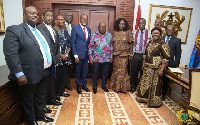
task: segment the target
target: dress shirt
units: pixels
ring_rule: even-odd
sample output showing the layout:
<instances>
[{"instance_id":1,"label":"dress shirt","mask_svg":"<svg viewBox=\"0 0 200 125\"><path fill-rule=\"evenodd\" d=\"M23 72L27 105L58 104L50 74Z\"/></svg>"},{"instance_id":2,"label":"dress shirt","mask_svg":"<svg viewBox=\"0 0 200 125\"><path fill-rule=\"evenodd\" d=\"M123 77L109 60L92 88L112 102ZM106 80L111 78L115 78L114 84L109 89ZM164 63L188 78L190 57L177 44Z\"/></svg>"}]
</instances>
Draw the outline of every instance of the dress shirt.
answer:
<instances>
[{"instance_id":1,"label":"dress shirt","mask_svg":"<svg viewBox=\"0 0 200 125\"><path fill-rule=\"evenodd\" d=\"M46 55L43 47L39 40L35 34L35 32L31 29L35 29L46 44L47 46L47 50L50 56L51 56L50 49L48 44L45 38L44 37L36 27L35 25L35 28L31 27L30 25L26 23L27 25L28 26L35 37L39 45L41 52L43 56L44 62L44 69L49 68L50 67L52 63L52 59L51 58L51 63L48 63ZM25 74L23 72L19 72L14 75L17 77L17 78L22 76L23 75Z\"/></svg>"},{"instance_id":2,"label":"dress shirt","mask_svg":"<svg viewBox=\"0 0 200 125\"><path fill-rule=\"evenodd\" d=\"M65 24L68 32L71 37L71 33L72 27L70 23L67 23L65 20ZM68 30L68 28L69 28L69 29Z\"/></svg>"},{"instance_id":3,"label":"dress shirt","mask_svg":"<svg viewBox=\"0 0 200 125\"><path fill-rule=\"evenodd\" d=\"M47 28L49 30L55 44L55 33L51 25L48 25L43 22Z\"/></svg>"},{"instance_id":4,"label":"dress shirt","mask_svg":"<svg viewBox=\"0 0 200 125\"><path fill-rule=\"evenodd\" d=\"M165 42L167 42L167 38L169 37L168 43L169 42L172 36L165 36Z\"/></svg>"},{"instance_id":5,"label":"dress shirt","mask_svg":"<svg viewBox=\"0 0 200 125\"><path fill-rule=\"evenodd\" d=\"M89 53L89 59L94 61L95 62L99 63L110 62L111 58L112 60L113 50L113 46L111 41L112 39L112 35L109 33L107 31L103 37L99 32L98 30L97 32L92 34L91 36L91 40L90 41L88 53Z\"/></svg>"},{"instance_id":6,"label":"dress shirt","mask_svg":"<svg viewBox=\"0 0 200 125\"><path fill-rule=\"evenodd\" d=\"M80 24L82 28L83 32L84 32L84 29L83 28L85 28L86 36L86 42L88 38L88 34L87 27L85 27Z\"/></svg>"},{"instance_id":7,"label":"dress shirt","mask_svg":"<svg viewBox=\"0 0 200 125\"><path fill-rule=\"evenodd\" d=\"M138 53L144 53L145 49L144 46L145 36L146 30L147 29L143 30L143 43L142 50L140 52L139 47L140 39L141 31L140 29L137 37L137 44L135 48L135 52Z\"/></svg>"}]
</instances>

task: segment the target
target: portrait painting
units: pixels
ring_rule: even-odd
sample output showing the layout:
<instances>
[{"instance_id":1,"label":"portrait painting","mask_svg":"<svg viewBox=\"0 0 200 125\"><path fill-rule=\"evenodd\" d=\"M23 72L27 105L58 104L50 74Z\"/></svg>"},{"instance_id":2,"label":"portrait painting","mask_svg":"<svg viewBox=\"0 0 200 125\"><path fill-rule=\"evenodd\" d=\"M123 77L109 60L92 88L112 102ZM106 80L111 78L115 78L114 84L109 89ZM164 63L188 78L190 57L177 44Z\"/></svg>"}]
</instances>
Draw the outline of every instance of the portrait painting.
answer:
<instances>
[{"instance_id":1,"label":"portrait painting","mask_svg":"<svg viewBox=\"0 0 200 125\"><path fill-rule=\"evenodd\" d=\"M151 30L154 26L154 24L156 19L160 19L162 20L162 24L161 27L163 31L163 34L161 35L165 36L166 34L166 33L165 29L167 25L173 25L175 26L175 30L174 35L179 38L181 39L181 43L184 44L188 43L187 42L187 39L190 25L190 21L192 13L193 8L178 7L174 6L158 5L154 5L150 4L149 19L148 25L148 29Z\"/></svg>"}]
</instances>

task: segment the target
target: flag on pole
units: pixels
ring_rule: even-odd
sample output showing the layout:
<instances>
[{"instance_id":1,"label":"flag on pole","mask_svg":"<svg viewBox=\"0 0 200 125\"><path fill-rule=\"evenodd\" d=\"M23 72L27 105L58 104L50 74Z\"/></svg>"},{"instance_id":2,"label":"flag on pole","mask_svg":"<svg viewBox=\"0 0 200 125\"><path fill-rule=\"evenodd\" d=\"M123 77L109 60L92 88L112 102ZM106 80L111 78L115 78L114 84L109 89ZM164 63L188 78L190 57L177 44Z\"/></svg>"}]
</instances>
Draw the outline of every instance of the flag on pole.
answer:
<instances>
[{"instance_id":1,"label":"flag on pole","mask_svg":"<svg viewBox=\"0 0 200 125\"><path fill-rule=\"evenodd\" d=\"M140 0L139 1L139 2L137 14L135 28L135 30L139 29L138 25L138 21L141 17L141 11Z\"/></svg>"},{"instance_id":2,"label":"flag on pole","mask_svg":"<svg viewBox=\"0 0 200 125\"><path fill-rule=\"evenodd\" d=\"M193 50L191 56L189 66L191 68L200 68L200 29L199 32L197 36Z\"/></svg>"}]
</instances>

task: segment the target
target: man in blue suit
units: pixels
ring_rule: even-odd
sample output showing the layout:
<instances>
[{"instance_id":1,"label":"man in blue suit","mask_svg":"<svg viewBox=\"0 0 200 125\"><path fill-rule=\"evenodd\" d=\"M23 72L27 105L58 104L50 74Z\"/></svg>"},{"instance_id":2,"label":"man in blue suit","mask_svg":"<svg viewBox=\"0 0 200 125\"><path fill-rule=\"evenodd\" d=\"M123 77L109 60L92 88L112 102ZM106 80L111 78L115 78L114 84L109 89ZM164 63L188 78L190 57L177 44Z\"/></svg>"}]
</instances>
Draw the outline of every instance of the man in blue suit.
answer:
<instances>
[{"instance_id":1,"label":"man in blue suit","mask_svg":"<svg viewBox=\"0 0 200 125\"><path fill-rule=\"evenodd\" d=\"M75 83L76 81L77 87L77 93L80 94L82 93L81 89L81 85L82 85L82 89L87 92L91 91L87 88L86 84L87 80L88 68L88 47L90 39L91 31L91 30L88 26L87 28L88 20L88 16L84 14L80 16L80 24L72 28L71 34L72 50L72 54L73 54L75 58L76 76ZM81 75L82 72L82 80L80 79Z\"/></svg>"}]
</instances>

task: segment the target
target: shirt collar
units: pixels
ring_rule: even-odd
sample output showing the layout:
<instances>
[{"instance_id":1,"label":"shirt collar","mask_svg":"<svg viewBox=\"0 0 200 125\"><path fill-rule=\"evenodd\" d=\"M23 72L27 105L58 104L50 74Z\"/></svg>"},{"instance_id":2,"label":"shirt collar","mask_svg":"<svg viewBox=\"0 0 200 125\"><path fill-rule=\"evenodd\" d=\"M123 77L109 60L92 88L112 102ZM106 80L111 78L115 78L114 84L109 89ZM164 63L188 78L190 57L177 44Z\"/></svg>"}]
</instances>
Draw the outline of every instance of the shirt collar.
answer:
<instances>
[{"instance_id":1,"label":"shirt collar","mask_svg":"<svg viewBox=\"0 0 200 125\"><path fill-rule=\"evenodd\" d=\"M100 30L96 31L96 35L97 34L101 35L99 31ZM108 34L107 33L106 31L104 36Z\"/></svg>"},{"instance_id":2,"label":"shirt collar","mask_svg":"<svg viewBox=\"0 0 200 125\"><path fill-rule=\"evenodd\" d=\"M44 21L43 24L47 27L51 27L52 29L52 26L51 25L47 25Z\"/></svg>"},{"instance_id":3,"label":"shirt collar","mask_svg":"<svg viewBox=\"0 0 200 125\"><path fill-rule=\"evenodd\" d=\"M82 26L80 22L80 25L82 29L85 28L87 27Z\"/></svg>"},{"instance_id":4,"label":"shirt collar","mask_svg":"<svg viewBox=\"0 0 200 125\"><path fill-rule=\"evenodd\" d=\"M141 30L139 28L139 32L140 34L142 30L144 34L146 30L147 29Z\"/></svg>"},{"instance_id":5,"label":"shirt collar","mask_svg":"<svg viewBox=\"0 0 200 125\"><path fill-rule=\"evenodd\" d=\"M30 29L32 30L32 29L36 29L36 26L35 27L35 28L34 28L31 26L26 22L25 22Z\"/></svg>"}]
</instances>

